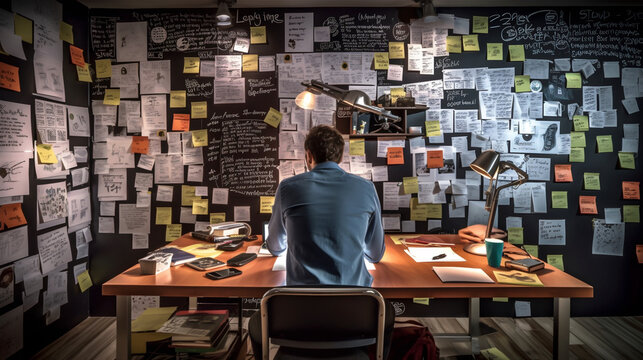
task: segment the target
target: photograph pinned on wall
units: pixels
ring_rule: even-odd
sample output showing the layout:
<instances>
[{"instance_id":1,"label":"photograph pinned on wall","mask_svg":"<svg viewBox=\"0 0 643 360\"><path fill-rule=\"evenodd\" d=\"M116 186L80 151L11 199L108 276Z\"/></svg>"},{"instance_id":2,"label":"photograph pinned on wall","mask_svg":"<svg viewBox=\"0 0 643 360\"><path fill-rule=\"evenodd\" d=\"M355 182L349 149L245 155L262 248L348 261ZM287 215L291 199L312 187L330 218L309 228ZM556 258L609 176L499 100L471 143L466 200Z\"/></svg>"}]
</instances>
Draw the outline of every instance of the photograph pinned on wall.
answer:
<instances>
[{"instance_id":1,"label":"photograph pinned on wall","mask_svg":"<svg viewBox=\"0 0 643 360\"><path fill-rule=\"evenodd\" d=\"M556 121L543 121L542 120L533 122L534 126L534 130L533 134L520 134L517 130L516 133L510 141L510 150L514 153L526 153L549 154L563 154L561 143L560 134L560 122ZM514 126L515 121L512 121L512 128L516 127Z\"/></svg>"},{"instance_id":2,"label":"photograph pinned on wall","mask_svg":"<svg viewBox=\"0 0 643 360\"><path fill-rule=\"evenodd\" d=\"M87 107L79 107L75 106L67 105L67 113L69 129L69 135L71 136L90 137L90 119Z\"/></svg>"},{"instance_id":3,"label":"photograph pinned on wall","mask_svg":"<svg viewBox=\"0 0 643 360\"><path fill-rule=\"evenodd\" d=\"M67 196L66 181L37 185L38 206L40 213L39 223L44 223L63 218L67 216Z\"/></svg>"},{"instance_id":4,"label":"photograph pinned on wall","mask_svg":"<svg viewBox=\"0 0 643 360\"><path fill-rule=\"evenodd\" d=\"M118 22L116 25L116 54L117 62L140 61L147 61L147 22Z\"/></svg>"}]
</instances>

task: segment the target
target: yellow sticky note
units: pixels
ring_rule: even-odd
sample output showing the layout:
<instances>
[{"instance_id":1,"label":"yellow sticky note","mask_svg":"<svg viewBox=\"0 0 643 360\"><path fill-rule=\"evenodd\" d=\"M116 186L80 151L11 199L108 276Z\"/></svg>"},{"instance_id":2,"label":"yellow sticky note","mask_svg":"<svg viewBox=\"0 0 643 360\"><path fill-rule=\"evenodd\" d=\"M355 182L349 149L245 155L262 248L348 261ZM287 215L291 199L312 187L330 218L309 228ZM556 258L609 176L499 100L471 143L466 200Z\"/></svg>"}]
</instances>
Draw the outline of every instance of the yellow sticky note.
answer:
<instances>
[{"instance_id":1,"label":"yellow sticky note","mask_svg":"<svg viewBox=\"0 0 643 360\"><path fill-rule=\"evenodd\" d=\"M172 208L170 207L157 207L156 210L156 225L164 225L171 224L172 222Z\"/></svg>"},{"instance_id":2,"label":"yellow sticky note","mask_svg":"<svg viewBox=\"0 0 643 360\"><path fill-rule=\"evenodd\" d=\"M197 74L199 73L200 65L200 58L198 57L184 57L184 64L183 73L190 74Z\"/></svg>"},{"instance_id":3,"label":"yellow sticky note","mask_svg":"<svg viewBox=\"0 0 643 360\"><path fill-rule=\"evenodd\" d=\"M99 78L110 78L111 76L111 59L100 59L102 60L97 60L95 61L96 67L96 77Z\"/></svg>"},{"instance_id":4,"label":"yellow sticky note","mask_svg":"<svg viewBox=\"0 0 643 360\"><path fill-rule=\"evenodd\" d=\"M166 237L165 242L170 242L175 240L182 236L182 224L168 224L166 228Z\"/></svg>"},{"instance_id":5,"label":"yellow sticky note","mask_svg":"<svg viewBox=\"0 0 643 360\"><path fill-rule=\"evenodd\" d=\"M473 16L472 27L472 32L475 33L482 33L487 34L488 32L488 17L486 16Z\"/></svg>"},{"instance_id":6,"label":"yellow sticky note","mask_svg":"<svg viewBox=\"0 0 643 360\"><path fill-rule=\"evenodd\" d=\"M208 200L207 198L205 199L195 199L192 204L192 214L197 215L208 215Z\"/></svg>"},{"instance_id":7,"label":"yellow sticky note","mask_svg":"<svg viewBox=\"0 0 643 360\"><path fill-rule=\"evenodd\" d=\"M453 35L455 36L447 36L446 41L446 48L447 52L452 53L461 53L462 49L461 45L462 41L461 36L457 35Z\"/></svg>"},{"instance_id":8,"label":"yellow sticky note","mask_svg":"<svg viewBox=\"0 0 643 360\"><path fill-rule=\"evenodd\" d=\"M283 115L282 113L275 109L271 107L270 107L269 111L266 116L264 120L266 123L275 128L277 128L282 119Z\"/></svg>"},{"instance_id":9,"label":"yellow sticky note","mask_svg":"<svg viewBox=\"0 0 643 360\"><path fill-rule=\"evenodd\" d=\"M377 70L388 70L389 66L389 53L383 52L377 52L379 53L374 53L374 69Z\"/></svg>"},{"instance_id":10,"label":"yellow sticky note","mask_svg":"<svg viewBox=\"0 0 643 360\"><path fill-rule=\"evenodd\" d=\"M613 152L613 148L612 137L611 135L598 135L600 136L596 136L596 140L598 153L602 153Z\"/></svg>"},{"instance_id":11,"label":"yellow sticky note","mask_svg":"<svg viewBox=\"0 0 643 360\"><path fill-rule=\"evenodd\" d=\"M520 92L529 92L531 91L530 86L530 76L528 75L517 75L513 78L515 79L515 90L517 93Z\"/></svg>"},{"instance_id":12,"label":"yellow sticky note","mask_svg":"<svg viewBox=\"0 0 643 360\"><path fill-rule=\"evenodd\" d=\"M198 102L192 102L191 105L191 118L194 119L207 118L207 102L205 101L202 101Z\"/></svg>"},{"instance_id":13,"label":"yellow sticky note","mask_svg":"<svg viewBox=\"0 0 643 360\"><path fill-rule=\"evenodd\" d=\"M521 227L515 227L513 228L509 228L507 229L508 237L508 241L513 244L523 244L524 242L524 235L523 228Z\"/></svg>"},{"instance_id":14,"label":"yellow sticky note","mask_svg":"<svg viewBox=\"0 0 643 360\"><path fill-rule=\"evenodd\" d=\"M120 89L118 88L116 89L105 89L105 93L103 103L105 105L120 105Z\"/></svg>"},{"instance_id":15,"label":"yellow sticky note","mask_svg":"<svg viewBox=\"0 0 643 360\"><path fill-rule=\"evenodd\" d=\"M568 202L567 191L553 191L551 192L552 202L552 208L563 209L567 209L568 207Z\"/></svg>"},{"instance_id":16,"label":"yellow sticky note","mask_svg":"<svg viewBox=\"0 0 643 360\"><path fill-rule=\"evenodd\" d=\"M428 204L419 204L417 197L411 198L409 207L410 209L410 220L417 221L426 221L428 216L429 209Z\"/></svg>"},{"instance_id":17,"label":"yellow sticky note","mask_svg":"<svg viewBox=\"0 0 643 360\"><path fill-rule=\"evenodd\" d=\"M493 296L492 301L497 302L506 302L504 303L508 302L508 297L494 297Z\"/></svg>"},{"instance_id":18,"label":"yellow sticky note","mask_svg":"<svg viewBox=\"0 0 643 360\"><path fill-rule=\"evenodd\" d=\"M92 80L89 68L89 64L85 63L83 67L76 65L76 66L78 78L79 81L84 82L92 82Z\"/></svg>"},{"instance_id":19,"label":"yellow sticky note","mask_svg":"<svg viewBox=\"0 0 643 360\"><path fill-rule=\"evenodd\" d=\"M634 155L633 153L619 152L618 155L619 159L620 167L626 169L634 169L636 168Z\"/></svg>"},{"instance_id":20,"label":"yellow sticky note","mask_svg":"<svg viewBox=\"0 0 643 360\"><path fill-rule=\"evenodd\" d=\"M349 151L350 155L361 156L365 155L365 139L351 139L349 144Z\"/></svg>"},{"instance_id":21,"label":"yellow sticky note","mask_svg":"<svg viewBox=\"0 0 643 360\"><path fill-rule=\"evenodd\" d=\"M207 146L208 144L208 131L207 129L204 129L200 130L193 130L192 133L192 142L194 147L198 147Z\"/></svg>"},{"instance_id":22,"label":"yellow sticky note","mask_svg":"<svg viewBox=\"0 0 643 360\"><path fill-rule=\"evenodd\" d=\"M200 196L196 196L195 194L195 190L196 190L195 186L187 185L182 185L181 188L181 206L192 206L193 203L195 199L200 199Z\"/></svg>"},{"instance_id":23,"label":"yellow sticky note","mask_svg":"<svg viewBox=\"0 0 643 360\"><path fill-rule=\"evenodd\" d=\"M600 174L598 173L586 172L584 174L584 189L587 190L600 190Z\"/></svg>"},{"instance_id":24,"label":"yellow sticky note","mask_svg":"<svg viewBox=\"0 0 643 360\"><path fill-rule=\"evenodd\" d=\"M475 35L464 35L462 36L463 48L464 51L478 51L480 50L479 46L478 35L473 34Z\"/></svg>"},{"instance_id":25,"label":"yellow sticky note","mask_svg":"<svg viewBox=\"0 0 643 360\"><path fill-rule=\"evenodd\" d=\"M275 196L260 196L260 213L268 214L272 214L272 208L275 200Z\"/></svg>"},{"instance_id":26,"label":"yellow sticky note","mask_svg":"<svg viewBox=\"0 0 643 360\"><path fill-rule=\"evenodd\" d=\"M483 356L485 359L502 360L510 360L503 352L496 347L492 347L492 348L485 349L480 351L480 352Z\"/></svg>"},{"instance_id":27,"label":"yellow sticky note","mask_svg":"<svg viewBox=\"0 0 643 360\"><path fill-rule=\"evenodd\" d=\"M561 254L548 254L547 257L547 263L557 268L562 271L564 271L563 255Z\"/></svg>"},{"instance_id":28,"label":"yellow sticky note","mask_svg":"<svg viewBox=\"0 0 643 360\"><path fill-rule=\"evenodd\" d=\"M429 304L429 298L413 298L413 303L424 305L428 306Z\"/></svg>"},{"instance_id":29,"label":"yellow sticky note","mask_svg":"<svg viewBox=\"0 0 643 360\"><path fill-rule=\"evenodd\" d=\"M226 220L226 214L224 213L210 213L210 223L213 224L223 222L227 221Z\"/></svg>"},{"instance_id":30,"label":"yellow sticky note","mask_svg":"<svg viewBox=\"0 0 643 360\"><path fill-rule=\"evenodd\" d=\"M418 193L419 191L419 187L418 178L416 177L403 177L403 183L404 193L407 194Z\"/></svg>"},{"instance_id":31,"label":"yellow sticky note","mask_svg":"<svg viewBox=\"0 0 643 360\"><path fill-rule=\"evenodd\" d=\"M259 26L255 27L250 27L250 44L265 44L267 41L266 31L266 27L264 26Z\"/></svg>"},{"instance_id":32,"label":"yellow sticky note","mask_svg":"<svg viewBox=\"0 0 643 360\"><path fill-rule=\"evenodd\" d=\"M442 219L442 205L440 204L426 204L428 208L427 212L428 218L437 219Z\"/></svg>"},{"instance_id":33,"label":"yellow sticky note","mask_svg":"<svg viewBox=\"0 0 643 360\"><path fill-rule=\"evenodd\" d=\"M397 101L398 98L401 98L406 96L406 92L404 88L391 88L390 90L391 104L395 105Z\"/></svg>"},{"instance_id":34,"label":"yellow sticky note","mask_svg":"<svg viewBox=\"0 0 643 360\"><path fill-rule=\"evenodd\" d=\"M62 21L60 23L60 31L59 36L60 40L62 40L69 43L70 44L74 44L73 28L72 25L66 23Z\"/></svg>"},{"instance_id":35,"label":"yellow sticky note","mask_svg":"<svg viewBox=\"0 0 643 360\"><path fill-rule=\"evenodd\" d=\"M585 162L585 153L584 148L571 148L570 151L569 158L569 162Z\"/></svg>"},{"instance_id":36,"label":"yellow sticky note","mask_svg":"<svg viewBox=\"0 0 643 360\"><path fill-rule=\"evenodd\" d=\"M58 163L58 160L55 153L54 153L52 145L48 144L38 144L37 147L37 153L41 164L54 164Z\"/></svg>"},{"instance_id":37,"label":"yellow sticky note","mask_svg":"<svg viewBox=\"0 0 643 360\"><path fill-rule=\"evenodd\" d=\"M589 131L589 123L588 116L584 115L574 115L573 118L573 125L574 131Z\"/></svg>"},{"instance_id":38,"label":"yellow sticky note","mask_svg":"<svg viewBox=\"0 0 643 360\"><path fill-rule=\"evenodd\" d=\"M441 133L440 122L436 120L434 121L427 121L425 122L426 132L426 136L428 137L435 136L439 136L443 133Z\"/></svg>"},{"instance_id":39,"label":"yellow sticky note","mask_svg":"<svg viewBox=\"0 0 643 360\"><path fill-rule=\"evenodd\" d=\"M243 58L242 67L243 72L257 72L258 70L258 55L256 54L246 54L248 55L243 55L242 60Z\"/></svg>"},{"instance_id":40,"label":"yellow sticky note","mask_svg":"<svg viewBox=\"0 0 643 360\"><path fill-rule=\"evenodd\" d=\"M32 21L19 15L20 14L14 14L14 30L15 34L21 37L23 42L26 42L33 45L33 25Z\"/></svg>"},{"instance_id":41,"label":"yellow sticky note","mask_svg":"<svg viewBox=\"0 0 643 360\"><path fill-rule=\"evenodd\" d=\"M405 45L404 42L389 42L389 59L404 59L405 57L405 48L404 50Z\"/></svg>"},{"instance_id":42,"label":"yellow sticky note","mask_svg":"<svg viewBox=\"0 0 643 360\"><path fill-rule=\"evenodd\" d=\"M538 245L523 245L524 249L533 257L538 258Z\"/></svg>"},{"instance_id":43,"label":"yellow sticky note","mask_svg":"<svg viewBox=\"0 0 643 360\"><path fill-rule=\"evenodd\" d=\"M80 289L83 293L92 286L93 286L93 283L89 274L89 270L85 270L85 271L78 275L77 278Z\"/></svg>"},{"instance_id":44,"label":"yellow sticky note","mask_svg":"<svg viewBox=\"0 0 643 360\"><path fill-rule=\"evenodd\" d=\"M525 58L524 45L520 44L522 45L508 45L510 61L525 61Z\"/></svg>"},{"instance_id":45,"label":"yellow sticky note","mask_svg":"<svg viewBox=\"0 0 643 360\"><path fill-rule=\"evenodd\" d=\"M639 223L640 221L640 205L623 205L623 221L627 223Z\"/></svg>"},{"instance_id":46,"label":"yellow sticky note","mask_svg":"<svg viewBox=\"0 0 643 360\"><path fill-rule=\"evenodd\" d=\"M487 43L487 60L498 60L502 61L503 59L503 44L501 43Z\"/></svg>"},{"instance_id":47,"label":"yellow sticky note","mask_svg":"<svg viewBox=\"0 0 643 360\"><path fill-rule=\"evenodd\" d=\"M582 82L580 73L567 73L565 74L566 80L566 88L581 88L582 86Z\"/></svg>"},{"instance_id":48,"label":"yellow sticky note","mask_svg":"<svg viewBox=\"0 0 643 360\"><path fill-rule=\"evenodd\" d=\"M576 132L572 131L571 133L570 131L571 147L574 148L582 148L586 147L586 140L585 133L583 132Z\"/></svg>"},{"instance_id":49,"label":"yellow sticky note","mask_svg":"<svg viewBox=\"0 0 643 360\"><path fill-rule=\"evenodd\" d=\"M170 93L170 108L185 108L186 106L186 91L184 90L172 90Z\"/></svg>"}]
</instances>

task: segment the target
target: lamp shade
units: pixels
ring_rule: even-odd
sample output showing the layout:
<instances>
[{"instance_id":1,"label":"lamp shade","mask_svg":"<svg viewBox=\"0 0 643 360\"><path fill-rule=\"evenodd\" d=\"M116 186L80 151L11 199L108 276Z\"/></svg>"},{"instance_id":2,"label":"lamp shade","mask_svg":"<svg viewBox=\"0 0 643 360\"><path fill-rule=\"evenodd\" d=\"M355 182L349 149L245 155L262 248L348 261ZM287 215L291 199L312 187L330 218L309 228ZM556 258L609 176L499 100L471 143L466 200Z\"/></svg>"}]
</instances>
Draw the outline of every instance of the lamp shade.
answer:
<instances>
[{"instance_id":1,"label":"lamp shade","mask_svg":"<svg viewBox=\"0 0 643 360\"><path fill-rule=\"evenodd\" d=\"M299 107L304 109L311 110L315 108L315 94L307 90L306 90L304 91L303 91L297 96L295 100L295 104Z\"/></svg>"},{"instance_id":2,"label":"lamp shade","mask_svg":"<svg viewBox=\"0 0 643 360\"><path fill-rule=\"evenodd\" d=\"M499 167L500 161L499 159L500 157L499 153L493 150L486 150L471 163L470 166L472 170L486 178L491 179L495 177L497 173Z\"/></svg>"},{"instance_id":3,"label":"lamp shade","mask_svg":"<svg viewBox=\"0 0 643 360\"><path fill-rule=\"evenodd\" d=\"M342 97L342 101L348 105L352 106L359 105L371 105L371 101L368 95L362 91L358 90L350 90Z\"/></svg>"},{"instance_id":4,"label":"lamp shade","mask_svg":"<svg viewBox=\"0 0 643 360\"><path fill-rule=\"evenodd\" d=\"M224 1L220 1L218 5L218 8L216 14L217 26L231 26L232 24L232 16L230 12L229 8L226 2Z\"/></svg>"}]
</instances>

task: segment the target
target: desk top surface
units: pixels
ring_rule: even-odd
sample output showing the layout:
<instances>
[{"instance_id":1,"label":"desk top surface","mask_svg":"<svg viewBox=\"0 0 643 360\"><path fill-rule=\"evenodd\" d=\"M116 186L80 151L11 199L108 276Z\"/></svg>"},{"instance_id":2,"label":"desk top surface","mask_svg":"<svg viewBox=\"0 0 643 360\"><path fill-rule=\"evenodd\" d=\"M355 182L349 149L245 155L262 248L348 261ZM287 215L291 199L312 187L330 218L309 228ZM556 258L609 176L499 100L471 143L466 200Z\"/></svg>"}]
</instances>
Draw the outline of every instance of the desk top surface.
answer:
<instances>
[{"instance_id":1,"label":"desk top surface","mask_svg":"<svg viewBox=\"0 0 643 360\"><path fill-rule=\"evenodd\" d=\"M386 251L382 260L375 264L375 270L370 271L374 278L372 287L376 289L386 298L402 298L425 297L444 298L501 297L539 298L570 297L593 297L593 287L548 264L542 269L536 272L544 286L540 287L523 286L493 283L443 283L432 270L434 266L452 266L481 268L494 280L493 270L506 270L503 257L501 268L493 268L487 265L486 257L470 254L463 250L463 245L457 235L440 235L438 236L456 244L453 250L467 262L433 262L417 263L404 252L405 247L394 243L390 237L386 235ZM262 297L265 292L272 288L285 285L286 276L285 271L272 271L275 257L260 257L239 269L243 271L243 275L221 280L211 280L205 277L205 272L195 270L187 266L181 265L155 275L142 275L138 263L102 285L103 295L150 295L188 297ZM262 241L258 240L253 242L245 243L242 248L234 252L225 252L216 258L224 261L246 250L248 245L260 245ZM182 247L201 242L186 234L171 244Z\"/></svg>"}]
</instances>

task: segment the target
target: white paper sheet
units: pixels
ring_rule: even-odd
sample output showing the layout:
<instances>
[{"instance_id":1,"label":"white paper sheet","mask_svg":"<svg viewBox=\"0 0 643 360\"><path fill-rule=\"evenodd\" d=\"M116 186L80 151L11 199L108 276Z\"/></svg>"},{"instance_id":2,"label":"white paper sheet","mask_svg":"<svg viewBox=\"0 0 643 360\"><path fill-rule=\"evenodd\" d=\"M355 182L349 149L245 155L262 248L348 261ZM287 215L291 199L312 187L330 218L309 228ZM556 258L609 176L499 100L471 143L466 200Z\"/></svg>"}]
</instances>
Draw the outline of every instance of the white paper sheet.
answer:
<instances>
[{"instance_id":1,"label":"white paper sheet","mask_svg":"<svg viewBox=\"0 0 643 360\"><path fill-rule=\"evenodd\" d=\"M147 60L147 22L143 21L144 22L116 22L116 50L117 62L140 61L142 62Z\"/></svg>"},{"instance_id":2,"label":"white paper sheet","mask_svg":"<svg viewBox=\"0 0 643 360\"><path fill-rule=\"evenodd\" d=\"M63 227L37 236L38 250L40 258L42 273L43 275L47 275L52 271L62 266L66 266L67 263L73 260L70 247L67 229L67 227Z\"/></svg>"}]
</instances>

